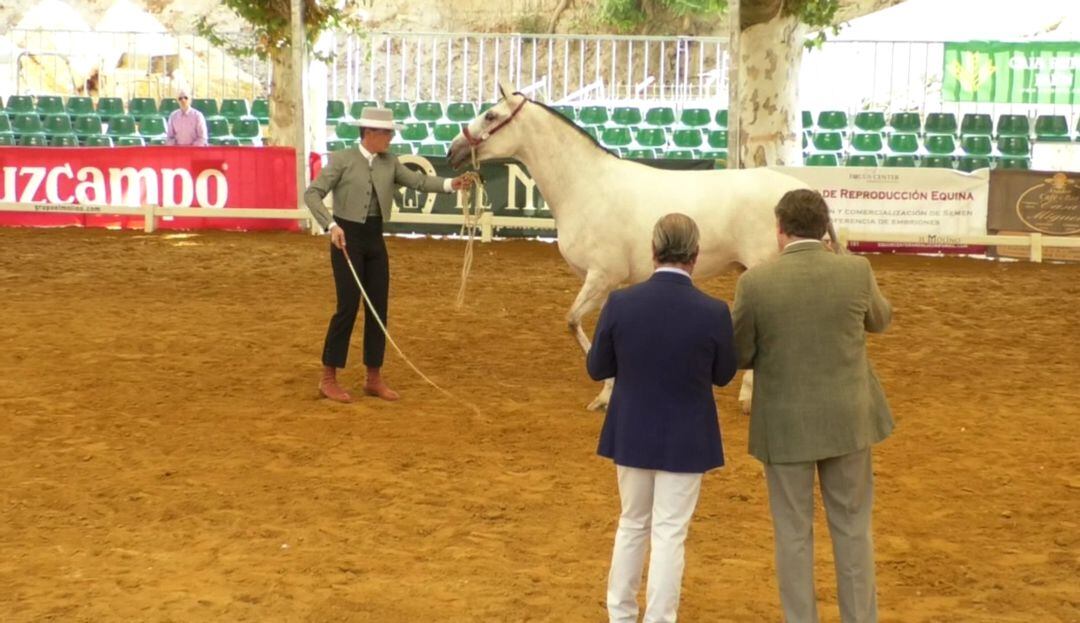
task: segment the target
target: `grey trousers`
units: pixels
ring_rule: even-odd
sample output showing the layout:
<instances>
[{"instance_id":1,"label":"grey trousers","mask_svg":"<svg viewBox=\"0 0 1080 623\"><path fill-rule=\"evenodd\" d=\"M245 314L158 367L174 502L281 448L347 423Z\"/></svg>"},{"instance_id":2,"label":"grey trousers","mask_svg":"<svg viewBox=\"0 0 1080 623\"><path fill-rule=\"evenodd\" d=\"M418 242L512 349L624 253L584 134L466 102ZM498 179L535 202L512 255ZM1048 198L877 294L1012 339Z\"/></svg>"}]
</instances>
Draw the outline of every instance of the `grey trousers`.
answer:
<instances>
[{"instance_id":1,"label":"grey trousers","mask_svg":"<svg viewBox=\"0 0 1080 623\"><path fill-rule=\"evenodd\" d=\"M765 465L770 508L774 523L776 568L782 607L786 623L818 623L813 571L814 565L813 526L814 502L814 472L818 472L833 547L841 621L845 623L877 623L877 610L871 517L873 494L873 482L870 448L855 453L813 462Z\"/></svg>"}]
</instances>

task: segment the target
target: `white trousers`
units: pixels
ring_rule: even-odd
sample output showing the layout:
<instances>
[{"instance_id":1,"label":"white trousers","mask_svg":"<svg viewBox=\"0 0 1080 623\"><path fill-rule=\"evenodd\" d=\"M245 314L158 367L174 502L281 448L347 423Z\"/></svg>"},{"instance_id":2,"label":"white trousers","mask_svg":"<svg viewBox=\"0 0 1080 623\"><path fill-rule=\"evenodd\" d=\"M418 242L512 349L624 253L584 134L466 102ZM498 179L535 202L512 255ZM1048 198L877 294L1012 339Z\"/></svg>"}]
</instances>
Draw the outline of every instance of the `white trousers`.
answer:
<instances>
[{"instance_id":1,"label":"white trousers","mask_svg":"<svg viewBox=\"0 0 1080 623\"><path fill-rule=\"evenodd\" d=\"M677 616L684 563L684 544L690 521L698 500L702 477L701 473L677 473L617 466L618 483L622 509L614 544L611 567L608 580L607 601L610 623L636 623L638 614L637 592L640 586L646 551L651 546L644 623L675 623Z\"/></svg>"}]
</instances>

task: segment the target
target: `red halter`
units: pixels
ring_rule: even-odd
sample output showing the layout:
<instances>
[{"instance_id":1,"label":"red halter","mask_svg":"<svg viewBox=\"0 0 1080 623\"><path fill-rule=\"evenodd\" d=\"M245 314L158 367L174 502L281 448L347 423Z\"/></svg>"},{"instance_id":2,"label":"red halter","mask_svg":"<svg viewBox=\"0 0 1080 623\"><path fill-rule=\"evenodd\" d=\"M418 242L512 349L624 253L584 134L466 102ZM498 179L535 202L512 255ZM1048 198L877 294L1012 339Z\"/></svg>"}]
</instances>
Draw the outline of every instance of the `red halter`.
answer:
<instances>
[{"instance_id":1,"label":"red halter","mask_svg":"<svg viewBox=\"0 0 1080 623\"><path fill-rule=\"evenodd\" d=\"M474 149L513 120L529 99L517 91L513 95L522 95L523 98L521 102L512 112L508 117L498 124L478 137L471 135L467 125L464 126L462 132L470 147Z\"/></svg>"}]
</instances>

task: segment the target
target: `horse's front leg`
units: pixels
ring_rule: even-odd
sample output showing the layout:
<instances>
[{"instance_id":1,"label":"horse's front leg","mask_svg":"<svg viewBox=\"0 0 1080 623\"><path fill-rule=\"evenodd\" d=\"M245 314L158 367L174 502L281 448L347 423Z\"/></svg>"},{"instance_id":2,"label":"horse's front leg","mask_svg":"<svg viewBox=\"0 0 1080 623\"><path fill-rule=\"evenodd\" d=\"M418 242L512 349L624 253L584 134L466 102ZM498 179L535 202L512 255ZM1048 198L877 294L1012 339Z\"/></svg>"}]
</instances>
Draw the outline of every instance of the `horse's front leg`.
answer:
<instances>
[{"instance_id":1,"label":"horse's front leg","mask_svg":"<svg viewBox=\"0 0 1080 623\"><path fill-rule=\"evenodd\" d=\"M613 280L606 275L597 271L589 271L586 276L585 281L567 315L568 328L586 355L591 347L591 342L582 327L582 319L590 312L601 307L606 300L608 294L613 286ZM613 389L614 379L605 379L603 388L596 398L586 407L591 410L604 410L608 403Z\"/></svg>"}]
</instances>

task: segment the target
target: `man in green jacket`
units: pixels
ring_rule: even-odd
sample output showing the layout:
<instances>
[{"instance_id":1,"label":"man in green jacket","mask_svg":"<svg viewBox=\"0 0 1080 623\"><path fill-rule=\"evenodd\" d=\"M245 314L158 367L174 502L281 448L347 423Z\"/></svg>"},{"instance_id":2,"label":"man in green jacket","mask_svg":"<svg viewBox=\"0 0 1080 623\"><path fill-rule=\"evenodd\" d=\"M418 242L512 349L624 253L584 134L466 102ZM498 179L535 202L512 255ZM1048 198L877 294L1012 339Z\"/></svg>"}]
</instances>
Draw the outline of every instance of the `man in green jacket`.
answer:
<instances>
[{"instance_id":1,"label":"man in green jacket","mask_svg":"<svg viewBox=\"0 0 1080 623\"><path fill-rule=\"evenodd\" d=\"M872 492L871 446L889 436L894 424L884 394L866 354L866 332L883 332L891 320L891 307L878 288L869 262L864 257L831 253L822 242L829 220L828 207L819 193L802 189L788 192L775 208L781 254L776 260L746 271L737 282L733 316L739 367L754 370L749 445L750 453L764 463L774 528L778 585L786 623L816 623L818 619L813 577L813 543L814 473L818 472L834 548L839 606L843 623L868 623L878 621L871 526Z\"/></svg>"}]
</instances>

